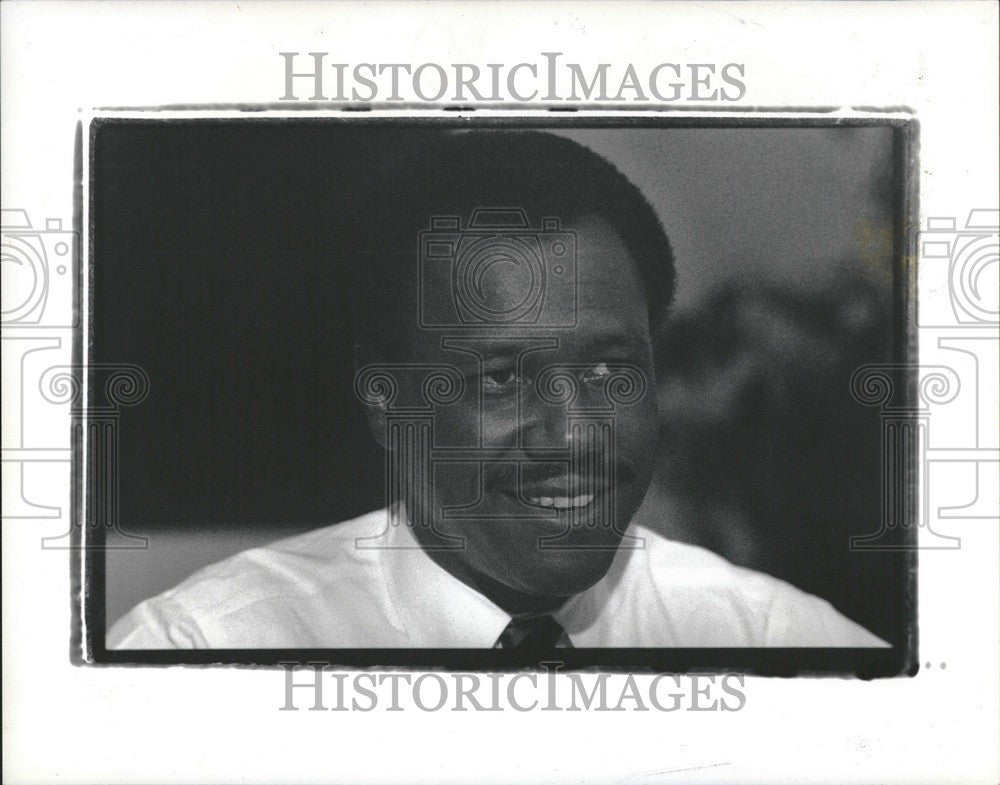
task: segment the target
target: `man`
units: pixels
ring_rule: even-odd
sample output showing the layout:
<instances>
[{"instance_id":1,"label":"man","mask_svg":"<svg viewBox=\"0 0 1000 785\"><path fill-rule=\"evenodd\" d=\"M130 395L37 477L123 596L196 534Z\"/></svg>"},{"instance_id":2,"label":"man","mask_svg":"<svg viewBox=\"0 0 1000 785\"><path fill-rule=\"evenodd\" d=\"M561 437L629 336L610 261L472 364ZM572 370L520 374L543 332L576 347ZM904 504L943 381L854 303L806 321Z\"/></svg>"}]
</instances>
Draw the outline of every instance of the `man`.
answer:
<instances>
[{"instance_id":1,"label":"man","mask_svg":"<svg viewBox=\"0 0 1000 785\"><path fill-rule=\"evenodd\" d=\"M768 576L740 568L703 549L671 542L631 522L649 487L658 441L653 339L674 290L672 252L658 218L641 193L607 161L572 141L547 133L500 131L414 133L409 147L381 165L358 204L353 290L356 294L356 388L376 438L386 450L386 509L248 551L200 571L174 589L139 605L109 630L109 649L382 647L499 648L542 651L555 647L880 646L884 643L819 599Z\"/></svg>"}]
</instances>

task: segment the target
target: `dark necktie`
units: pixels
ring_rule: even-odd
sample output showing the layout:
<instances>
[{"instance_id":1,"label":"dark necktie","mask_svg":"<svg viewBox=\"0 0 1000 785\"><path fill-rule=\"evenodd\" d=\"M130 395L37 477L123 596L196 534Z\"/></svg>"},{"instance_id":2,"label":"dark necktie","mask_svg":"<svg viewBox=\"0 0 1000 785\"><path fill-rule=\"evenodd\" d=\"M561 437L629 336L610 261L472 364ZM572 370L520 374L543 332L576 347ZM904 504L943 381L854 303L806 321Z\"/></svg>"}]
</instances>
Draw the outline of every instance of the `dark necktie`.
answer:
<instances>
[{"instance_id":1,"label":"dark necktie","mask_svg":"<svg viewBox=\"0 0 1000 785\"><path fill-rule=\"evenodd\" d=\"M572 644L567 634L560 624L549 614L537 615L513 618L501 634L494 648L518 650L523 652L530 651L544 651L555 648L572 648Z\"/></svg>"}]
</instances>

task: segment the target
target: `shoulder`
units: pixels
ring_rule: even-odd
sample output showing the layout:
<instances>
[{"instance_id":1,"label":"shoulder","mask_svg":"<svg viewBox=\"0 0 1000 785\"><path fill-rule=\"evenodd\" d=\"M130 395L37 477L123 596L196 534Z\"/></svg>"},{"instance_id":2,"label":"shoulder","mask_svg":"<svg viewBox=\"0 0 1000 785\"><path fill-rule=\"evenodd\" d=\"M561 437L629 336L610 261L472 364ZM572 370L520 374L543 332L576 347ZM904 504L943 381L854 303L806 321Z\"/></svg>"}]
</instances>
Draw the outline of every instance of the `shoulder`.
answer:
<instances>
[{"instance_id":1,"label":"shoulder","mask_svg":"<svg viewBox=\"0 0 1000 785\"><path fill-rule=\"evenodd\" d=\"M841 614L829 602L770 575L733 564L717 554L701 547L670 540L644 527L636 526L632 533L645 542L631 571L634 579L646 581L655 594L661 608L671 616L678 637L692 642L684 645L795 647L819 646L846 647L886 646L885 642Z\"/></svg>"},{"instance_id":2,"label":"shoulder","mask_svg":"<svg viewBox=\"0 0 1000 785\"><path fill-rule=\"evenodd\" d=\"M378 549L358 547L359 540L376 539L386 528L385 509L344 522L324 527L248 550L203 568L172 589L141 603L115 624L108 633L108 648L256 648L298 646L307 647L317 630L313 616L344 626L346 617L356 616L366 605L379 604Z\"/></svg>"}]
</instances>

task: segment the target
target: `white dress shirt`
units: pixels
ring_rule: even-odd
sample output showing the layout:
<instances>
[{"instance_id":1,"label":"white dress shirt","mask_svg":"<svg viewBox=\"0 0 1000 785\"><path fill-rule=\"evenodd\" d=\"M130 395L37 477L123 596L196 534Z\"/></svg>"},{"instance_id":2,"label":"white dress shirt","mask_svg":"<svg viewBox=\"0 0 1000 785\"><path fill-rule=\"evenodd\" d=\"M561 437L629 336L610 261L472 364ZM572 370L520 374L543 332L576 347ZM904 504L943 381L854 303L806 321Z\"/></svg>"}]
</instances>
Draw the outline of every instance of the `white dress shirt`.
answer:
<instances>
[{"instance_id":1,"label":"white dress shirt","mask_svg":"<svg viewBox=\"0 0 1000 785\"><path fill-rule=\"evenodd\" d=\"M110 628L107 638L108 649L238 648L492 648L512 616L436 564L421 550L405 521L383 510L249 550L198 571L178 586L138 605ZM878 647L887 644L834 609L828 602L765 574L736 566L700 547L673 542L635 524L627 532L641 547L622 547L606 577L553 613L577 647Z\"/></svg>"}]
</instances>

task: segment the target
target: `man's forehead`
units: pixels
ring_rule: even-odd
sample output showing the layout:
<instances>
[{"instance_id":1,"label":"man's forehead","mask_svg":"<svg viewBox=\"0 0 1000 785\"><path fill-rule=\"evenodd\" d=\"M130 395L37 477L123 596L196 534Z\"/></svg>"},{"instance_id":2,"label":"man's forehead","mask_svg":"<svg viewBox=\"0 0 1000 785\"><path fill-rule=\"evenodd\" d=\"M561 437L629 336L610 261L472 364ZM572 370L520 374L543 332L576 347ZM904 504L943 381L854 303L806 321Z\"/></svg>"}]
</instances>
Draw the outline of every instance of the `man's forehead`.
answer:
<instances>
[{"instance_id":1,"label":"man's forehead","mask_svg":"<svg viewBox=\"0 0 1000 785\"><path fill-rule=\"evenodd\" d=\"M594 330L589 327L579 326L557 330L528 332L514 334L497 331L492 334L480 331L473 335L464 334L442 335L424 331L422 340L426 346L437 351L446 352L456 357L462 354L485 356L515 357L529 354L543 357L549 354L572 348L579 348L600 353L633 354L642 353L647 345L647 338L637 331L628 330L600 329Z\"/></svg>"},{"instance_id":2,"label":"man's forehead","mask_svg":"<svg viewBox=\"0 0 1000 785\"><path fill-rule=\"evenodd\" d=\"M414 362L432 354L439 358L446 342L452 342L448 354L455 358L462 348L473 353L516 355L536 346L532 340L544 335L555 341L554 349L563 348L587 352L642 350L649 341L647 304L640 274L622 238L607 220L597 215L584 215L559 224L560 237L550 237L550 244L571 237L572 263L553 271L572 270L572 286L566 286L566 275L551 278L543 290L544 304L534 319L508 321L462 320L458 317L456 288L469 282L457 276L462 270L458 234L429 233L428 243L450 242L452 253L431 261L438 266L435 276L426 275L414 297L421 297L421 314L405 314L393 330ZM512 303L525 293L516 286L490 280L491 275L523 276L525 268L502 258L500 264L482 266L489 273L480 279L468 278L474 282L483 282L490 297L502 299L509 291ZM425 316L440 312L428 304L452 309L444 323L430 324ZM562 266L567 257L546 258L546 264ZM384 319L398 319L402 314L384 313ZM425 291L430 283L436 291Z\"/></svg>"},{"instance_id":3,"label":"man's forehead","mask_svg":"<svg viewBox=\"0 0 1000 785\"><path fill-rule=\"evenodd\" d=\"M590 214L571 219L565 227L575 236L577 245L576 288L577 333L644 333L648 322L648 313L643 289L637 267L621 237L608 220L598 215ZM557 290L551 293L554 297L568 297L567 290Z\"/></svg>"}]
</instances>

